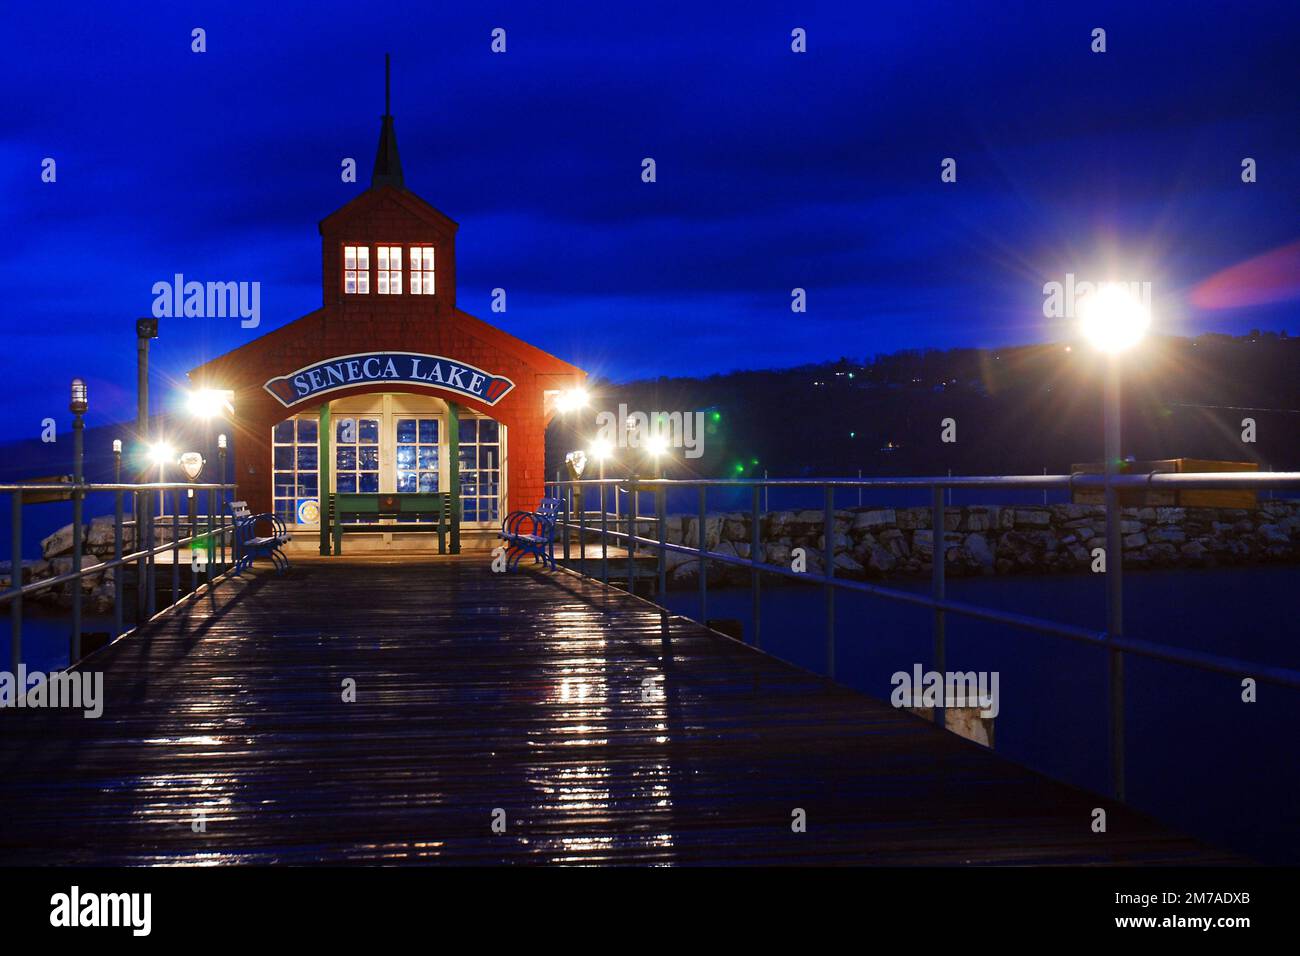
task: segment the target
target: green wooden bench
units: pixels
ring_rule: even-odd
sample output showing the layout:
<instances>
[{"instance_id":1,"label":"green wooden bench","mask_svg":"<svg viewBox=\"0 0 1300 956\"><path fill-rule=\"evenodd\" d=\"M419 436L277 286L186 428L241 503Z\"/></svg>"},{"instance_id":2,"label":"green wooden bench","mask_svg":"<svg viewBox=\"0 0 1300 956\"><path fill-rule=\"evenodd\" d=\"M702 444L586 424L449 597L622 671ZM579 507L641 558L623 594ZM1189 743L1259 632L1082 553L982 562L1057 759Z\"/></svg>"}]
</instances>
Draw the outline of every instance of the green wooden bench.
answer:
<instances>
[{"instance_id":1,"label":"green wooden bench","mask_svg":"<svg viewBox=\"0 0 1300 956\"><path fill-rule=\"evenodd\" d=\"M329 495L328 519L331 529L334 555L342 554L342 540L345 533L437 533L439 554L446 554L446 534L453 532L453 553L458 553L458 521L449 495L445 493L334 493ZM379 523L383 519L413 518L416 522Z\"/></svg>"}]
</instances>

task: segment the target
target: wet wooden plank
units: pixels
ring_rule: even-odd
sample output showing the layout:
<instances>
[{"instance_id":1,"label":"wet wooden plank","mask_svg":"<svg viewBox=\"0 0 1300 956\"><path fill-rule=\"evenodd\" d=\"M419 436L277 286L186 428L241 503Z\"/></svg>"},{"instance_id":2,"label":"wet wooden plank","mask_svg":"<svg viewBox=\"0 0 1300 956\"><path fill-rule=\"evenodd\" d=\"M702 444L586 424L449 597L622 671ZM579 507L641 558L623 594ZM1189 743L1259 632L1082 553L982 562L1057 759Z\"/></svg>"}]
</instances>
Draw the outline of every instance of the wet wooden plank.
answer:
<instances>
[{"instance_id":1,"label":"wet wooden plank","mask_svg":"<svg viewBox=\"0 0 1300 956\"><path fill-rule=\"evenodd\" d=\"M904 713L778 661L627 595L562 573L491 574L486 556L434 559L378 555L326 559L296 558L292 573L221 585L215 597L186 606L90 660L105 673L106 711L98 721L65 712L0 712L0 863L150 864L368 862L1043 864L1213 863L1233 860L1094 796L1050 781ZM1091 808L1108 805L1108 833L1091 833ZM807 812L807 833L791 832L794 808ZM356 681L356 701L341 700L346 679ZM504 811L505 833L492 831L496 808Z\"/></svg>"}]
</instances>

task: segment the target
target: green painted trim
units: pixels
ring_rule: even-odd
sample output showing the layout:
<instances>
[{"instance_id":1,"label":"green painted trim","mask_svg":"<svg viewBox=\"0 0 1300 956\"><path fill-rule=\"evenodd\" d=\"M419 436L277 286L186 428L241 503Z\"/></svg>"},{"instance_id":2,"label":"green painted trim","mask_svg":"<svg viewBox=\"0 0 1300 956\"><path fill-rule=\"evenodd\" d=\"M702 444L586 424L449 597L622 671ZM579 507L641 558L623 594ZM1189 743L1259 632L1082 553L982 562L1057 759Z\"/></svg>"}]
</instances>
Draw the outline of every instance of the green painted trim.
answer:
<instances>
[{"instance_id":1,"label":"green painted trim","mask_svg":"<svg viewBox=\"0 0 1300 956\"><path fill-rule=\"evenodd\" d=\"M328 504L329 500L331 451L330 446L331 419L330 404L327 400L320 406L318 432L318 497L320 513L320 536L319 553L323 556L331 556L331 543Z\"/></svg>"},{"instance_id":2,"label":"green painted trim","mask_svg":"<svg viewBox=\"0 0 1300 956\"><path fill-rule=\"evenodd\" d=\"M449 489L452 506L451 539L451 554L460 554L460 523L463 512L460 492L459 455L459 409L455 403L448 401L448 452L450 457L449 464Z\"/></svg>"}]
</instances>

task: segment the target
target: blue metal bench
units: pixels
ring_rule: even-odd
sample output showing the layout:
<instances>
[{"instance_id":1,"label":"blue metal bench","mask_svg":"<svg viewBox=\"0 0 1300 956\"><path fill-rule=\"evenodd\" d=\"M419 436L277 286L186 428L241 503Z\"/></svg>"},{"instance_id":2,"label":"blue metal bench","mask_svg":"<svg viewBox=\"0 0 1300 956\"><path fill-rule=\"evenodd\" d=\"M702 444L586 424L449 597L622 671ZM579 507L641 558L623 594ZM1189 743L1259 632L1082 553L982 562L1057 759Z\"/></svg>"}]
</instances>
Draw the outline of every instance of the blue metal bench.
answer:
<instances>
[{"instance_id":1,"label":"blue metal bench","mask_svg":"<svg viewBox=\"0 0 1300 956\"><path fill-rule=\"evenodd\" d=\"M523 556L531 554L534 560L555 569L554 552L555 527L561 502L553 498L543 498L536 512L518 511L510 513L505 519L498 537L507 542L507 570L514 570Z\"/></svg>"},{"instance_id":2,"label":"blue metal bench","mask_svg":"<svg viewBox=\"0 0 1300 956\"><path fill-rule=\"evenodd\" d=\"M235 560L232 570L237 577L245 570L251 570L253 561L259 557L268 557L275 567L277 574L281 574L290 567L282 548L291 538L282 519L270 513L251 514L245 501L237 501L230 504L234 521L235 547ZM257 523L264 520L272 524L272 533L267 536L258 536L256 532Z\"/></svg>"}]
</instances>

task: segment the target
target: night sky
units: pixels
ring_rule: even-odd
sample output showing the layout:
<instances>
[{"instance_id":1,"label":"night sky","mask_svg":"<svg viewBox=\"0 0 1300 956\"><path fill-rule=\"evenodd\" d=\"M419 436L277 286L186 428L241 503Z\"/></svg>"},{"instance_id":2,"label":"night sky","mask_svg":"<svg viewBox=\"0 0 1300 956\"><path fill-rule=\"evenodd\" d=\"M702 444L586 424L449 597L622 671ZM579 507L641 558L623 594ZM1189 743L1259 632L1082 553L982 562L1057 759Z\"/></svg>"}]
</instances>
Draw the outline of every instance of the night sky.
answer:
<instances>
[{"instance_id":1,"label":"night sky","mask_svg":"<svg viewBox=\"0 0 1300 956\"><path fill-rule=\"evenodd\" d=\"M1296 276L1300 274L1299 6L1295 2L771 4L542 4L326 3L305 4L147 3L7 6L0 35L5 123L0 127L6 399L0 439L35 437L46 414L66 421L67 379L78 373L91 382L91 425L134 418L134 318L150 314L153 283L183 272L188 279L262 282L262 326L243 330L237 319L166 319L155 347L156 389L174 397L187 370L321 304L319 220L367 188L383 109L383 53L393 53L393 113L408 187L458 222L458 305L565 359L612 380L792 364L914 347L995 346L1065 338L1069 329L1042 316L1043 284L1066 274L1152 282L1157 329L1178 334L1258 328L1298 332ZM495 316L488 305L493 287L507 289L509 312ZM791 288L807 288L808 313L791 314ZM507 54L489 51L492 28L507 29ZM808 53L790 52L792 28L807 29ZM342 158L357 159L358 183L340 182ZM1242 157L1258 161L1258 183L1241 182ZM957 183L939 182L943 158L957 159ZM1090 52L1092 28L1107 29L1107 53ZM191 28L207 30L207 53L191 53ZM656 159L658 182L641 182L642 158ZM57 160L57 183L41 182L43 158Z\"/></svg>"}]
</instances>

